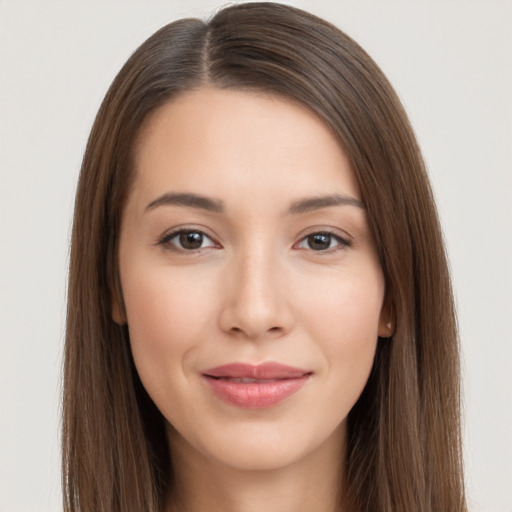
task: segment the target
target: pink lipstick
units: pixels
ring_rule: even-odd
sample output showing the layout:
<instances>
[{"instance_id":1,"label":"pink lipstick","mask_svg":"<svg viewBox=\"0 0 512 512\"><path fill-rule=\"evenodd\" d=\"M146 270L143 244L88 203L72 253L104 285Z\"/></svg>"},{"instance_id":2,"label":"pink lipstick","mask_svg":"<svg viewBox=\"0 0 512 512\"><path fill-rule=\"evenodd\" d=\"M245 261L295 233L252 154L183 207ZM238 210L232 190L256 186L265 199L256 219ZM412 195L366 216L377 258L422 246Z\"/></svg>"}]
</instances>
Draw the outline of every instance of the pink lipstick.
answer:
<instances>
[{"instance_id":1,"label":"pink lipstick","mask_svg":"<svg viewBox=\"0 0 512 512\"><path fill-rule=\"evenodd\" d=\"M273 362L267 362L259 365L255 365L243 363L233 363L209 369L203 372L202 376L217 396L226 402L239 407L251 409L261 409L276 405L298 391L313 373L310 371Z\"/></svg>"}]
</instances>

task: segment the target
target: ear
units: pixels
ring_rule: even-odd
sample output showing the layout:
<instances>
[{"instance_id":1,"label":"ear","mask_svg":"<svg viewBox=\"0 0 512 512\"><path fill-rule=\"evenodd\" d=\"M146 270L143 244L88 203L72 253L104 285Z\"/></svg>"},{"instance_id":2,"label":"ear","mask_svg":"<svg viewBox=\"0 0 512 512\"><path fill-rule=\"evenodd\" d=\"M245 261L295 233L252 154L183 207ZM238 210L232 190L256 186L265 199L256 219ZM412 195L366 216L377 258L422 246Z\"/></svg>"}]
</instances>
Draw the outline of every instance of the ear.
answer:
<instances>
[{"instance_id":1,"label":"ear","mask_svg":"<svg viewBox=\"0 0 512 512\"><path fill-rule=\"evenodd\" d=\"M112 318L117 324L121 326L127 323L127 320L124 306L117 297L113 297L112 302Z\"/></svg>"},{"instance_id":2,"label":"ear","mask_svg":"<svg viewBox=\"0 0 512 512\"><path fill-rule=\"evenodd\" d=\"M108 282L108 286L110 294L111 304L111 316L114 322L121 326L127 323L127 318L122 289L117 260L112 257L108 261L108 274L109 278Z\"/></svg>"},{"instance_id":3,"label":"ear","mask_svg":"<svg viewBox=\"0 0 512 512\"><path fill-rule=\"evenodd\" d=\"M394 308L389 293L383 303L379 319L378 336L381 338L388 338L392 337L395 331L396 326L396 322L394 312Z\"/></svg>"},{"instance_id":4,"label":"ear","mask_svg":"<svg viewBox=\"0 0 512 512\"><path fill-rule=\"evenodd\" d=\"M110 286L111 292L111 312L112 318L117 324L121 326L127 323L127 319L125 307L119 280L115 280L115 282Z\"/></svg>"}]
</instances>

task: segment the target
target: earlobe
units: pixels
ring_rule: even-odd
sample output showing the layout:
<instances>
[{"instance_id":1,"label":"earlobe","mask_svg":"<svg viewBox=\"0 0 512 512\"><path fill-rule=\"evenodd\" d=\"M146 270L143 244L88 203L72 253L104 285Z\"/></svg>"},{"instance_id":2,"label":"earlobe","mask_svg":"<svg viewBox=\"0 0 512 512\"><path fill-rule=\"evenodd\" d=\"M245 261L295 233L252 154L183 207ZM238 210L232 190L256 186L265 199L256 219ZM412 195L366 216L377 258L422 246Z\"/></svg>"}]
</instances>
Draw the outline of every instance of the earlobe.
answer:
<instances>
[{"instance_id":1,"label":"earlobe","mask_svg":"<svg viewBox=\"0 0 512 512\"><path fill-rule=\"evenodd\" d=\"M396 326L396 322L394 319L394 309L391 304L392 302L388 297L385 301L381 311L379 322L378 336L381 338L389 338L393 336L395 332Z\"/></svg>"},{"instance_id":2,"label":"earlobe","mask_svg":"<svg viewBox=\"0 0 512 512\"><path fill-rule=\"evenodd\" d=\"M121 326L127 323L127 319L124 305L122 299L119 298L119 294L112 292L112 307L111 312L112 318L114 322Z\"/></svg>"},{"instance_id":3,"label":"earlobe","mask_svg":"<svg viewBox=\"0 0 512 512\"><path fill-rule=\"evenodd\" d=\"M116 267L113 263L111 266L109 288L111 300L111 316L114 322L121 326L125 325L127 322L126 310L125 309L121 284L119 275Z\"/></svg>"},{"instance_id":4,"label":"earlobe","mask_svg":"<svg viewBox=\"0 0 512 512\"><path fill-rule=\"evenodd\" d=\"M385 322L387 323L382 322L379 326L378 336L381 338L389 338L393 336L394 332L394 327L392 321Z\"/></svg>"},{"instance_id":5,"label":"earlobe","mask_svg":"<svg viewBox=\"0 0 512 512\"><path fill-rule=\"evenodd\" d=\"M112 318L117 324L121 326L125 324L126 324L126 315L123 308L120 307L117 301L113 301L112 310Z\"/></svg>"}]
</instances>

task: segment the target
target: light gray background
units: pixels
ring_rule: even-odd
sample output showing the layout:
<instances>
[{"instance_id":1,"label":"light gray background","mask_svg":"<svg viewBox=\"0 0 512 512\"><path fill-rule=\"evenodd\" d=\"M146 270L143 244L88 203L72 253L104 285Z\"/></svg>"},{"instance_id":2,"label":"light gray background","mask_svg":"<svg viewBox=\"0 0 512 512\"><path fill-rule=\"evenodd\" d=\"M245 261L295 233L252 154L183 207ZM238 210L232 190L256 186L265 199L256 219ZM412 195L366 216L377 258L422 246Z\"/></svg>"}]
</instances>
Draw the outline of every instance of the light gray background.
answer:
<instances>
[{"instance_id":1,"label":"light gray background","mask_svg":"<svg viewBox=\"0 0 512 512\"><path fill-rule=\"evenodd\" d=\"M225 3L220 0L170 1L0 1L0 488L0 512L60 511L59 426L60 367L65 309L65 284L73 194L86 139L98 106L111 80L132 51L157 28L174 19L186 16L204 16ZM468 489L472 511L512 512L512 350L510 336L512 313L512 100L512 2L504 0L372 1L300 0L287 2L311 11L337 24L366 48L392 81L408 110L430 170L445 231L457 297L464 362L465 412L465 449Z\"/></svg>"}]
</instances>

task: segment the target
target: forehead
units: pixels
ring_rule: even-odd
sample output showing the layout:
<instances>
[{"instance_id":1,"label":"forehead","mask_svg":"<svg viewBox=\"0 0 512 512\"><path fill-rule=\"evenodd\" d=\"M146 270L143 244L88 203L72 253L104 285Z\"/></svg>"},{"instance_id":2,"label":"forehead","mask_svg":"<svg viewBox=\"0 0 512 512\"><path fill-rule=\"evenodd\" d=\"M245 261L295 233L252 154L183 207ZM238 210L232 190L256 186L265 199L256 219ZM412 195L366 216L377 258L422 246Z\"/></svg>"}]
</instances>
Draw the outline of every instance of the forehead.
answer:
<instances>
[{"instance_id":1,"label":"forehead","mask_svg":"<svg viewBox=\"0 0 512 512\"><path fill-rule=\"evenodd\" d=\"M134 150L135 190L148 197L170 190L181 192L191 191L206 195L242 197L270 196L317 195L340 192L360 199L358 183L340 144L328 125L308 108L290 99L275 95L228 89L202 88L181 94L152 113L142 125Z\"/></svg>"}]
</instances>

